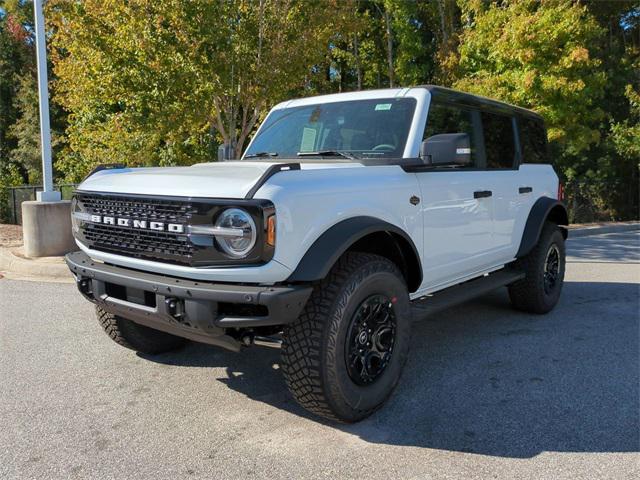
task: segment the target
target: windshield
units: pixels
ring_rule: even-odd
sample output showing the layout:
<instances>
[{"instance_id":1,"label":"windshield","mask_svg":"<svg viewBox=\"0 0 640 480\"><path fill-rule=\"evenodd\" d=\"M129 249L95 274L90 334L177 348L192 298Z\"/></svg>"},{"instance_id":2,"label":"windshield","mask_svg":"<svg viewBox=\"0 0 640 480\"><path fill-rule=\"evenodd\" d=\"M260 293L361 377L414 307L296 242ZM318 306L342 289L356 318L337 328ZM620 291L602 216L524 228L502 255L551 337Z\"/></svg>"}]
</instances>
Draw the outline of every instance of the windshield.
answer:
<instances>
[{"instance_id":1,"label":"windshield","mask_svg":"<svg viewBox=\"0 0 640 480\"><path fill-rule=\"evenodd\" d=\"M273 111L264 122L250 146L245 153L244 158L267 157L309 158L315 155L354 158L402 158L417 100L410 98L390 98L347 101L287 108Z\"/></svg>"}]
</instances>

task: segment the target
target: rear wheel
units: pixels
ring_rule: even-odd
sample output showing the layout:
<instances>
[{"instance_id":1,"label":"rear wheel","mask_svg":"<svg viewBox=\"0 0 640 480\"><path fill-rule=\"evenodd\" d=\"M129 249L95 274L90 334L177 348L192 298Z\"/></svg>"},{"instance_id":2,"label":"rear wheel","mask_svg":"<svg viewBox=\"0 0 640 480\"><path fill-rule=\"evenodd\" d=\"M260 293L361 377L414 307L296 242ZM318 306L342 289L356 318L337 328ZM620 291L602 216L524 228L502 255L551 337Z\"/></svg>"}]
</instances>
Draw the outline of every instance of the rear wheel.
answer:
<instances>
[{"instance_id":1,"label":"rear wheel","mask_svg":"<svg viewBox=\"0 0 640 480\"><path fill-rule=\"evenodd\" d=\"M565 269L565 245L564 238L560 229L556 224L547 222L543 228L538 243L530 253L516 262L516 266L522 269L525 274L525 278L509 286L509 295L513 306L518 309L529 312L541 314L546 313L554 308L559 299L563 284Z\"/></svg>"},{"instance_id":2,"label":"rear wheel","mask_svg":"<svg viewBox=\"0 0 640 480\"><path fill-rule=\"evenodd\" d=\"M370 415L384 403L397 384L408 354L410 329L410 307L407 287L401 274L395 264L380 256L360 253L347 253L336 265L325 280L316 286L303 312L297 322L286 326L283 332L282 369L287 384L294 397L305 408L328 419L346 422L358 421Z\"/></svg>"},{"instance_id":3,"label":"rear wheel","mask_svg":"<svg viewBox=\"0 0 640 480\"><path fill-rule=\"evenodd\" d=\"M99 323L107 334L113 341L122 346L140 352L150 354L157 354L177 349L185 345L188 340L140 325L132 321L105 311L101 307L96 307L96 313Z\"/></svg>"}]
</instances>

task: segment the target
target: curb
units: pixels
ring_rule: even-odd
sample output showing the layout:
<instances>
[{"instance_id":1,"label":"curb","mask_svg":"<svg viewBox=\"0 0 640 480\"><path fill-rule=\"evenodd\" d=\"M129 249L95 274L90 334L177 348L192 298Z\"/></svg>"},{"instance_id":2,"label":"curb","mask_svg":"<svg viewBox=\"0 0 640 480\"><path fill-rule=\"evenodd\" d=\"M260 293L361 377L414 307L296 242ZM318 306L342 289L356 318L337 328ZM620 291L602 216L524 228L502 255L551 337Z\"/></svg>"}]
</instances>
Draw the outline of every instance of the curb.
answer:
<instances>
[{"instance_id":1,"label":"curb","mask_svg":"<svg viewBox=\"0 0 640 480\"><path fill-rule=\"evenodd\" d=\"M35 259L30 259L15 254L11 248L0 247L0 272L7 278L21 280L67 283L74 283L75 281L62 257L47 257ZM640 222L626 222L624 223L616 223L575 227L569 227L569 239L609 233L636 231L640 230Z\"/></svg>"},{"instance_id":2,"label":"curb","mask_svg":"<svg viewBox=\"0 0 640 480\"><path fill-rule=\"evenodd\" d=\"M634 231L640 230L640 222L625 222L623 223L616 223L576 227L569 227L569 239L578 238L609 233L616 233Z\"/></svg>"},{"instance_id":3,"label":"curb","mask_svg":"<svg viewBox=\"0 0 640 480\"><path fill-rule=\"evenodd\" d=\"M44 281L66 283L73 283L74 279L62 257L46 257L35 259L29 259L15 254L10 248L0 247L0 272L7 278L11 279L37 281Z\"/></svg>"}]
</instances>

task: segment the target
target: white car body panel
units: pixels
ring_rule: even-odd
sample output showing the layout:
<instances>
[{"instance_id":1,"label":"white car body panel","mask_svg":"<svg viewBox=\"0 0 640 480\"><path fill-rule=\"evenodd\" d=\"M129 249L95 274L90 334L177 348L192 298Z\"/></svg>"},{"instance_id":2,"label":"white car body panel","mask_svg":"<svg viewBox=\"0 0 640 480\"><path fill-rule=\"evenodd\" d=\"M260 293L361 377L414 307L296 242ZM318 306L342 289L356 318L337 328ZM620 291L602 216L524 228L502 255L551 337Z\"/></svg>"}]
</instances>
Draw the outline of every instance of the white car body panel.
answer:
<instances>
[{"instance_id":1,"label":"white car body panel","mask_svg":"<svg viewBox=\"0 0 640 480\"><path fill-rule=\"evenodd\" d=\"M520 243L529 211L537 199L543 196L556 198L558 179L551 166L526 164L515 170L464 170L407 172L397 165L365 166L357 162L321 161L301 164L301 169L278 172L262 185L252 198L272 200L277 214L275 251L272 261L261 266L217 267L189 267L145 260L93 250L79 243L80 248L93 259L125 267L185 278L212 281L272 284L284 281L290 276L306 252L325 231L340 221L359 216L375 217L402 229L412 240L419 254L423 275L422 285L410 297L416 298L498 269L514 259ZM126 169L101 171L88 178L79 186L79 190L94 192L204 198L243 199L271 166L287 159L272 158L267 161L239 161L201 164L188 167ZM399 97L416 98L416 109L403 157L414 158L418 156L430 100L429 91L423 87L348 93L293 100L279 104L274 109L350 100ZM493 196L474 200L475 190L492 190ZM519 194L518 187L532 187L532 193ZM415 195L422 199L418 205L411 204L408 199Z\"/></svg>"},{"instance_id":2,"label":"white car body panel","mask_svg":"<svg viewBox=\"0 0 640 480\"><path fill-rule=\"evenodd\" d=\"M272 263L257 267L194 268L144 260L92 250L80 244L83 250L92 258L130 268L134 268L187 278L217 281L231 281L261 283L274 283L286 280L313 242L325 231L340 220L362 215L375 217L397 226L408 233L418 249L422 242L422 222L418 208L409 203L409 196L420 193L414 176L406 173L398 166L365 167L359 164L345 163L328 164L304 164L300 171L283 171L274 176L256 193L255 198L271 200L275 206L277 217L276 246ZM91 189L86 182L79 186L80 190L101 192L138 193L138 189L124 190L121 186L114 188L117 179L127 177L127 173L100 176L109 183L94 182ZM214 198L222 198L211 185L209 195L192 195ZM167 189L158 188L147 194L167 195ZM372 195L372 192L383 190L386 195ZM228 165L240 162L224 162Z\"/></svg>"},{"instance_id":3,"label":"white car body panel","mask_svg":"<svg viewBox=\"0 0 640 480\"><path fill-rule=\"evenodd\" d=\"M420 253L423 233L420 209L409 202L410 196L420 194L415 176L405 172L398 166L368 166L355 169L334 170L329 168L318 171L304 170L276 175L256 193L256 198L267 198L275 204L278 219L276 248L274 258L293 270L309 248L326 230L340 221L359 216L368 216L377 218L398 227L408 234Z\"/></svg>"}]
</instances>

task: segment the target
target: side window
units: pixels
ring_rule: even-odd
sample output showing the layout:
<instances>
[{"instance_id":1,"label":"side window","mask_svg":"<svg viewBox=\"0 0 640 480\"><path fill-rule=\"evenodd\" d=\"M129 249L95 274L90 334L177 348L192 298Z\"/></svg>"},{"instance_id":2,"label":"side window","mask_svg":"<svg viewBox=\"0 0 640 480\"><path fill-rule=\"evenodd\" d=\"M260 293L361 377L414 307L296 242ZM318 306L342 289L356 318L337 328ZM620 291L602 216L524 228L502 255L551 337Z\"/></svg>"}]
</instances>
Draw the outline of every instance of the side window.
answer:
<instances>
[{"instance_id":1,"label":"side window","mask_svg":"<svg viewBox=\"0 0 640 480\"><path fill-rule=\"evenodd\" d=\"M523 163L550 163L548 151L546 131L542 120L530 118L521 117L518 119L520 139L523 158Z\"/></svg>"},{"instance_id":2,"label":"side window","mask_svg":"<svg viewBox=\"0 0 640 480\"><path fill-rule=\"evenodd\" d=\"M516 154L512 118L508 116L485 112L481 112L481 116L483 127L485 150L487 168L492 169L502 169L513 168Z\"/></svg>"},{"instance_id":3,"label":"side window","mask_svg":"<svg viewBox=\"0 0 640 480\"><path fill-rule=\"evenodd\" d=\"M429 109L423 140L438 134L461 133L468 133L471 147L471 156L472 162L471 166L477 166L476 146L475 142L476 138L473 129L473 111L451 105L432 103Z\"/></svg>"}]
</instances>

